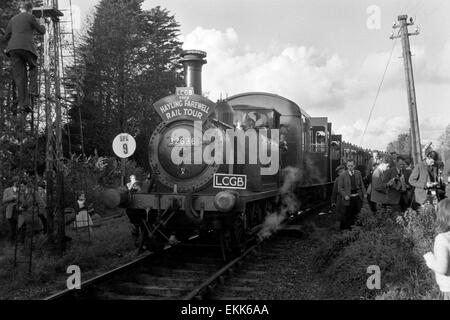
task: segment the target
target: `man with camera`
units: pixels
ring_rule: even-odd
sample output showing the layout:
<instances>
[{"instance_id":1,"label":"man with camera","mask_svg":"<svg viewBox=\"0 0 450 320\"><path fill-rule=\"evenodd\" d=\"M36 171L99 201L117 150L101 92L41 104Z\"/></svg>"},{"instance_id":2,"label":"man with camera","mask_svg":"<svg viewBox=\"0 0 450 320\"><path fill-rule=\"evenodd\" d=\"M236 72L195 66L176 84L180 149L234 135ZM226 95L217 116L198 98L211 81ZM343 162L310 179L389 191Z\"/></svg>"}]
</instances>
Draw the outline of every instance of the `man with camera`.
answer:
<instances>
[{"instance_id":1,"label":"man with camera","mask_svg":"<svg viewBox=\"0 0 450 320\"><path fill-rule=\"evenodd\" d=\"M390 168L386 174L387 196L386 205L391 207L393 212L397 212L405 210L407 205L402 200L402 196L406 193L407 189L407 185L404 173L406 166L404 158L400 156L397 156L396 159L391 159L390 164Z\"/></svg>"},{"instance_id":2,"label":"man with camera","mask_svg":"<svg viewBox=\"0 0 450 320\"><path fill-rule=\"evenodd\" d=\"M426 157L424 161L415 165L414 169L409 178L409 182L415 189L415 207L422 205L427 202L428 198L428 194L431 190L437 186L437 179L434 166L434 163L438 161L439 157L436 151L428 151Z\"/></svg>"}]
</instances>

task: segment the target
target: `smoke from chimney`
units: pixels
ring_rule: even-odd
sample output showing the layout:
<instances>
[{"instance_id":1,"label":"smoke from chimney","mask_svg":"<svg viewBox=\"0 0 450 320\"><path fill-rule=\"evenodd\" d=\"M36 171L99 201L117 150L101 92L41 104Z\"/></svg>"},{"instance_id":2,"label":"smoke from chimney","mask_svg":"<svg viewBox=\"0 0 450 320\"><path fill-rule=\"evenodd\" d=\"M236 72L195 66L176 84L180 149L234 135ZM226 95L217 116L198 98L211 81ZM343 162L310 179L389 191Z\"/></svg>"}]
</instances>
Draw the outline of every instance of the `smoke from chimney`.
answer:
<instances>
[{"instance_id":1,"label":"smoke from chimney","mask_svg":"<svg viewBox=\"0 0 450 320\"><path fill-rule=\"evenodd\" d=\"M198 50L184 50L181 54L182 59L180 61L184 67L184 71L186 87L194 87L194 94L202 95L202 66L208 62L205 59L207 55L206 52Z\"/></svg>"}]
</instances>

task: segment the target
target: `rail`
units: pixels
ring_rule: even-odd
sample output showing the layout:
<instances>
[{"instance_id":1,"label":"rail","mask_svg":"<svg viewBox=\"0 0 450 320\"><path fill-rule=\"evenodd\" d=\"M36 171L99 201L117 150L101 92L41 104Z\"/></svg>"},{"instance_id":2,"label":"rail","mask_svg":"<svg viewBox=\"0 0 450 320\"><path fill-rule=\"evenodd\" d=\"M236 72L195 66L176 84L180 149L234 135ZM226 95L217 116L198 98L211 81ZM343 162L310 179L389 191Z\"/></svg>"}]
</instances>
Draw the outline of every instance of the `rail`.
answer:
<instances>
[{"instance_id":1,"label":"rail","mask_svg":"<svg viewBox=\"0 0 450 320\"><path fill-rule=\"evenodd\" d=\"M192 300L200 295L201 292L208 289L214 283L220 280L223 275L228 272L237 264L247 257L251 253L263 242L261 241L248 249L240 256L229 263L223 267L221 269L211 276L196 288L183 298L183 300Z\"/></svg>"}]
</instances>

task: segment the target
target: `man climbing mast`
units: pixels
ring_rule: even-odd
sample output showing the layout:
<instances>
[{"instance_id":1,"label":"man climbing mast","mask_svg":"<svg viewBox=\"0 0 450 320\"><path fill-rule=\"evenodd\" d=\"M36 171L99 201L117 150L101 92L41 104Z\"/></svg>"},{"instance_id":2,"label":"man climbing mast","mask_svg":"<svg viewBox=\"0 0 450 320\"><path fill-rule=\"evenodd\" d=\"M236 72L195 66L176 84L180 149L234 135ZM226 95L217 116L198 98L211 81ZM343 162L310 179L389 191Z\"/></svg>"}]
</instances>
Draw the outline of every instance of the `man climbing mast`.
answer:
<instances>
[{"instance_id":1,"label":"man climbing mast","mask_svg":"<svg viewBox=\"0 0 450 320\"><path fill-rule=\"evenodd\" d=\"M30 96L37 97L37 78L38 74L37 61L38 56L33 41L33 32L36 31L40 34L44 34L46 30L45 25L45 21L41 17L39 24L32 13L33 5L30 1L23 1L20 6L20 13L16 15L9 21L4 38L4 42L9 42L5 51L10 58L12 63L12 68L14 80L18 91L18 105L20 110L25 113L32 113ZM30 83L28 87L27 65L29 70Z\"/></svg>"}]
</instances>

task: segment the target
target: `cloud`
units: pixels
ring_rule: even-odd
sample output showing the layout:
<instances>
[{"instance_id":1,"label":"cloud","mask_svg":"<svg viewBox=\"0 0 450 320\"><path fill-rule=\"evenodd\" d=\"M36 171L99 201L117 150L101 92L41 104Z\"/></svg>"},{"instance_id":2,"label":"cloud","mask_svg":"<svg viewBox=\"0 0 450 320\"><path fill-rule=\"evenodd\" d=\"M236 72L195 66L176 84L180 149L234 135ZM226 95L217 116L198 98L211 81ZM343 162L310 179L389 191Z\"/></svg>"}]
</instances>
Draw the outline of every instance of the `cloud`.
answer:
<instances>
[{"instance_id":1,"label":"cloud","mask_svg":"<svg viewBox=\"0 0 450 320\"><path fill-rule=\"evenodd\" d=\"M448 58L450 55L450 42L443 45L442 51L434 52L427 52L426 48L421 48L413 47L412 51L415 56L413 57L414 69L418 83L424 82L428 83L437 84L450 84L450 62Z\"/></svg>"},{"instance_id":2,"label":"cloud","mask_svg":"<svg viewBox=\"0 0 450 320\"><path fill-rule=\"evenodd\" d=\"M362 145L368 148L384 150L390 142L395 141L400 134L404 134L409 132L409 119L404 117L396 117L392 118L382 117L378 117L371 120L364 137ZM421 136L421 143L426 144L432 141L434 146L438 145L438 138L445 132L445 128L448 123L442 122L442 117L425 117L419 124ZM345 140L350 141L357 144L361 144L361 140L365 129L367 120L360 119L353 123L336 129L341 134L342 134Z\"/></svg>"},{"instance_id":3,"label":"cloud","mask_svg":"<svg viewBox=\"0 0 450 320\"><path fill-rule=\"evenodd\" d=\"M270 92L283 96L297 103L313 116L327 116L333 124L335 132L343 134L345 140L360 145L367 118L390 54L391 50L370 53L361 61L350 61L336 53L311 47L268 42L263 50L255 50L246 43L242 43L238 33L231 27L225 30L207 29L198 26L190 33L181 38L184 43L184 49L199 49L208 52L208 63L203 70L203 88L212 101L222 96L254 91ZM439 52L428 52L424 47L412 46L414 71L419 107L422 143L437 139L450 120L444 104L450 97L448 86L450 82L450 59L450 42ZM383 149L400 134L408 132L409 124L406 100L404 71L401 45L399 41L395 48L370 125L365 135L363 147ZM433 113L423 110L432 106ZM443 117L434 117L437 113Z\"/></svg>"},{"instance_id":4,"label":"cloud","mask_svg":"<svg viewBox=\"0 0 450 320\"><path fill-rule=\"evenodd\" d=\"M198 27L183 39L185 49L196 48L208 52L208 65L204 67L204 89L209 92L210 97L214 99L218 98L221 92L230 95L248 91L265 91L279 94L305 105L310 109L342 108L346 97L353 95L352 88L356 81L351 79L350 75L346 76L349 66L336 54L321 52L314 48L309 48L302 46L287 46L282 48L270 43L264 52L257 52L242 46L236 33L232 28L222 31Z\"/></svg>"}]
</instances>

